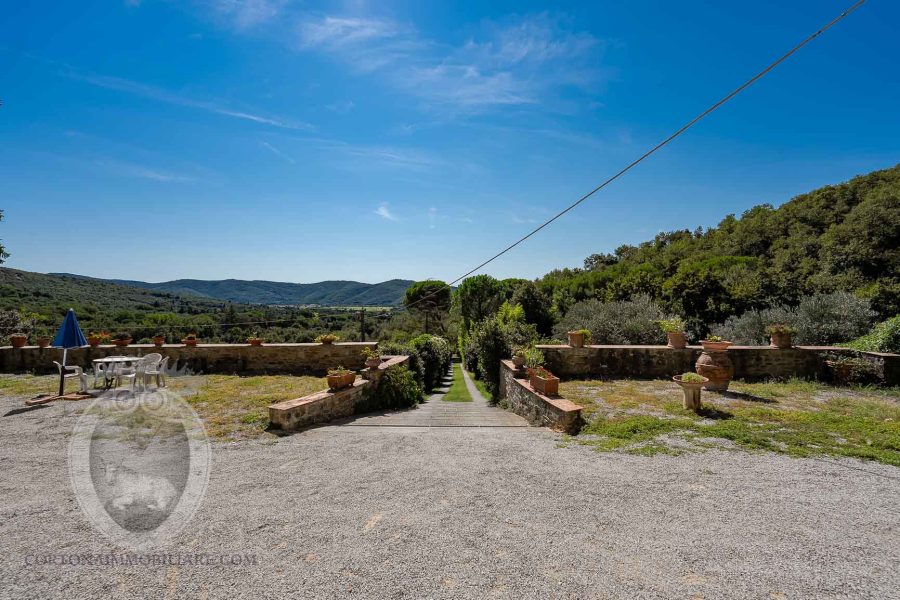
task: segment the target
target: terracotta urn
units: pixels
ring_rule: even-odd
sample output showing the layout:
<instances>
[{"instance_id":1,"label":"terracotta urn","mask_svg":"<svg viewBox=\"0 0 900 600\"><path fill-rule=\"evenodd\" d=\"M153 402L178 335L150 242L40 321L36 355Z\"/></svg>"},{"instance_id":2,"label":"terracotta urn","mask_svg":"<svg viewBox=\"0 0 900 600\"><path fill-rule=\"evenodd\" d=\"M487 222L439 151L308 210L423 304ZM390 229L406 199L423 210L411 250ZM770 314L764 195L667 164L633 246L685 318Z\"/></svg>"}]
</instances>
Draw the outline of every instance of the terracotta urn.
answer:
<instances>
[{"instance_id":1,"label":"terracotta urn","mask_svg":"<svg viewBox=\"0 0 900 600\"><path fill-rule=\"evenodd\" d=\"M196 347L198 343L198 339L193 339L185 338L181 340L183 344L188 347Z\"/></svg>"},{"instance_id":2,"label":"terracotta urn","mask_svg":"<svg viewBox=\"0 0 900 600\"><path fill-rule=\"evenodd\" d=\"M782 349L788 349L792 347L792 337L791 333L777 332L770 335L770 345L775 348Z\"/></svg>"},{"instance_id":3,"label":"terracotta urn","mask_svg":"<svg viewBox=\"0 0 900 600\"><path fill-rule=\"evenodd\" d=\"M27 336L24 334L12 334L10 337L10 341L13 348L21 348L25 346L27 342Z\"/></svg>"},{"instance_id":4,"label":"terracotta urn","mask_svg":"<svg viewBox=\"0 0 900 600\"><path fill-rule=\"evenodd\" d=\"M128 346L132 341L131 337L126 339L114 339L113 341L115 346L122 347Z\"/></svg>"},{"instance_id":5,"label":"terracotta urn","mask_svg":"<svg viewBox=\"0 0 900 600\"><path fill-rule=\"evenodd\" d=\"M365 366L371 369L379 367L381 365L382 361L380 357L373 357L371 358L367 358L365 362Z\"/></svg>"},{"instance_id":6,"label":"terracotta urn","mask_svg":"<svg viewBox=\"0 0 900 600\"><path fill-rule=\"evenodd\" d=\"M695 365L695 369L698 374L710 380L703 385L707 390L721 392L727 391L729 385L734 373L734 366L727 353L727 350L720 350L704 349L697 361Z\"/></svg>"},{"instance_id":7,"label":"terracotta urn","mask_svg":"<svg viewBox=\"0 0 900 600\"><path fill-rule=\"evenodd\" d=\"M96 347L100 345L102 341L102 338L95 336L89 336L87 339L88 342L90 347Z\"/></svg>"},{"instance_id":8,"label":"terracotta urn","mask_svg":"<svg viewBox=\"0 0 900 600\"><path fill-rule=\"evenodd\" d=\"M160 347L164 345L165 341L165 337L163 336L156 336L153 338L153 342L156 347Z\"/></svg>"},{"instance_id":9,"label":"terracotta urn","mask_svg":"<svg viewBox=\"0 0 900 600\"><path fill-rule=\"evenodd\" d=\"M667 340L667 347L675 349L684 349L686 346L686 335L682 332L666 332Z\"/></svg>"},{"instance_id":10,"label":"terracotta urn","mask_svg":"<svg viewBox=\"0 0 900 600\"><path fill-rule=\"evenodd\" d=\"M579 348L584 347L584 333L579 331L567 331L568 341L568 345L572 347Z\"/></svg>"},{"instance_id":11,"label":"terracotta urn","mask_svg":"<svg viewBox=\"0 0 900 600\"><path fill-rule=\"evenodd\" d=\"M51 341L52 341L50 337L44 336L37 338L37 345L41 348L46 348L50 345Z\"/></svg>"},{"instance_id":12,"label":"terracotta urn","mask_svg":"<svg viewBox=\"0 0 900 600\"><path fill-rule=\"evenodd\" d=\"M262 346L263 342L264 341L260 338L250 338L248 341L249 345L257 347Z\"/></svg>"}]
</instances>

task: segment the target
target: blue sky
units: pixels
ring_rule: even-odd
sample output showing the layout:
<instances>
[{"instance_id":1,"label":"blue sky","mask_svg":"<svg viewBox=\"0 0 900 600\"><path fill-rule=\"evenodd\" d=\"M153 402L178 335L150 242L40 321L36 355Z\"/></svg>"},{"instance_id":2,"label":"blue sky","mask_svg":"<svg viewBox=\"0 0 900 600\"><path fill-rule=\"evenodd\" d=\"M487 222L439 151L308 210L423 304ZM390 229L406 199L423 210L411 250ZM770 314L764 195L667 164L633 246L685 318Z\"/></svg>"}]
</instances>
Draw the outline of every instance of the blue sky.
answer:
<instances>
[{"instance_id":1,"label":"blue sky","mask_svg":"<svg viewBox=\"0 0 900 600\"><path fill-rule=\"evenodd\" d=\"M143 1L119 2L4 2L0 33L0 207L5 212L0 237L12 254L7 267L159 281L183 277L266 279L305 282L332 279L455 278L590 189L835 15L849 0L722 2L633 0L585 2L352 2L328 4L274 0ZM558 266L579 266L585 255L648 239L661 230L715 225L722 217L762 202L778 204L801 192L900 162L899 6L896 2L873 0L686 135L564 218L484 271L499 277L536 277Z\"/></svg>"}]
</instances>

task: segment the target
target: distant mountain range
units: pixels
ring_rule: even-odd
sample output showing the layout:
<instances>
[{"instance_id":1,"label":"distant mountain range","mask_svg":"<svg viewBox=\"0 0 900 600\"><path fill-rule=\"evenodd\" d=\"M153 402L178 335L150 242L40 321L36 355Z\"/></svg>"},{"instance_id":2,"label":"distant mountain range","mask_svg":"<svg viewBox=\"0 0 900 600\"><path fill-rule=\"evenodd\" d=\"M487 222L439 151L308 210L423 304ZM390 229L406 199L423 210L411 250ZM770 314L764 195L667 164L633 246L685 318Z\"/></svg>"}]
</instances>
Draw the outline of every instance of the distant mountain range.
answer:
<instances>
[{"instance_id":1,"label":"distant mountain range","mask_svg":"<svg viewBox=\"0 0 900 600\"><path fill-rule=\"evenodd\" d=\"M185 296L192 296L248 304L281 305L315 304L330 306L388 306L400 304L406 290L414 281L395 279L375 284L370 284L352 281L327 281L306 284L255 280L206 280L184 279L155 283L130 280L102 279L64 273L50 273L49 276L85 279Z\"/></svg>"}]
</instances>

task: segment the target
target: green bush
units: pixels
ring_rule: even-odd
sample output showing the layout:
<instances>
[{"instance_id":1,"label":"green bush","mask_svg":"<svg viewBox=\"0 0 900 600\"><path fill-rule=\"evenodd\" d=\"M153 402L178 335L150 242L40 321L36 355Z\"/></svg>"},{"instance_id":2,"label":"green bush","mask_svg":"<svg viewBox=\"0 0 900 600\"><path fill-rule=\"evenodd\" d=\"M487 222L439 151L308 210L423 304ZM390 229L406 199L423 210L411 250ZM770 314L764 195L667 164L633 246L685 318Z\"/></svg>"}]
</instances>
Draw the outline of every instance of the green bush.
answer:
<instances>
[{"instance_id":1,"label":"green bush","mask_svg":"<svg viewBox=\"0 0 900 600\"><path fill-rule=\"evenodd\" d=\"M662 307L645 295L636 295L630 300L610 302L603 302L593 299L574 304L554 329L557 336L564 339L567 332L584 328L591 332L594 344L656 344L665 342L665 336L657 323L665 317Z\"/></svg>"},{"instance_id":2,"label":"green bush","mask_svg":"<svg viewBox=\"0 0 900 600\"><path fill-rule=\"evenodd\" d=\"M404 355L409 356L408 367L413 374L418 385L425 390L424 379L424 367L420 356L417 349L411 346L394 342L379 342L379 352L383 355Z\"/></svg>"},{"instance_id":3,"label":"green bush","mask_svg":"<svg viewBox=\"0 0 900 600\"><path fill-rule=\"evenodd\" d=\"M442 337L426 334L415 337L410 342L410 346L415 349L421 361L423 373L423 388L429 392L439 386L442 379L451 366L453 350L449 342Z\"/></svg>"},{"instance_id":4,"label":"green bush","mask_svg":"<svg viewBox=\"0 0 900 600\"><path fill-rule=\"evenodd\" d=\"M538 336L534 326L520 321L503 323L499 318L495 317L486 320L476 326L469 336L464 355L468 369L470 362L474 367L473 372L485 385L493 401L499 399L500 361L511 356L513 348L528 346L534 343Z\"/></svg>"},{"instance_id":5,"label":"green bush","mask_svg":"<svg viewBox=\"0 0 900 600\"><path fill-rule=\"evenodd\" d=\"M900 315L894 317L875 325L871 332L847 344L847 346L862 351L877 352L900 353Z\"/></svg>"},{"instance_id":6,"label":"green bush","mask_svg":"<svg viewBox=\"0 0 900 600\"><path fill-rule=\"evenodd\" d=\"M367 396L363 404L356 409L360 412L369 412L379 410L389 410L404 409L413 407L423 400L423 390L416 380L415 375L405 366L396 366L386 369L382 376L377 388Z\"/></svg>"}]
</instances>

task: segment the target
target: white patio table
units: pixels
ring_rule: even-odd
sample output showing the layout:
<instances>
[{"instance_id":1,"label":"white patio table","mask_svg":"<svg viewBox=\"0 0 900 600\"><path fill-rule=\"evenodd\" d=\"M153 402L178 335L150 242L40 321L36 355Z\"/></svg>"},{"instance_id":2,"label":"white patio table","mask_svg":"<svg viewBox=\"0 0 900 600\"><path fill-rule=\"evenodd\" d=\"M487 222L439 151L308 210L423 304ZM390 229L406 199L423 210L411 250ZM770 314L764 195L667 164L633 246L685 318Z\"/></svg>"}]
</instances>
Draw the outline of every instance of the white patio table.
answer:
<instances>
[{"instance_id":1,"label":"white patio table","mask_svg":"<svg viewBox=\"0 0 900 600\"><path fill-rule=\"evenodd\" d=\"M141 356L110 356L92 360L96 373L96 366L99 364L105 364L107 367L104 373L104 384L107 389L112 387L122 367L126 367L141 360Z\"/></svg>"}]
</instances>

